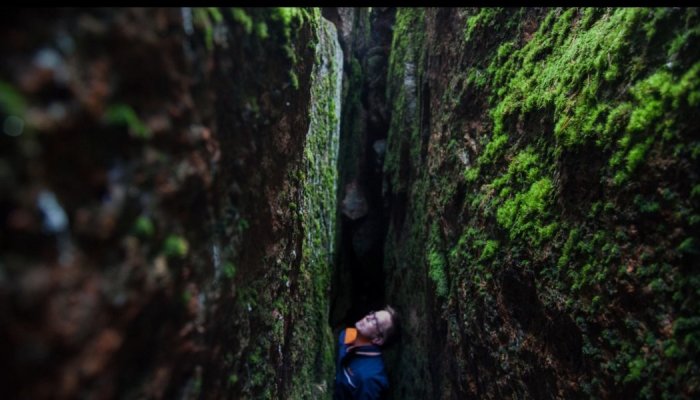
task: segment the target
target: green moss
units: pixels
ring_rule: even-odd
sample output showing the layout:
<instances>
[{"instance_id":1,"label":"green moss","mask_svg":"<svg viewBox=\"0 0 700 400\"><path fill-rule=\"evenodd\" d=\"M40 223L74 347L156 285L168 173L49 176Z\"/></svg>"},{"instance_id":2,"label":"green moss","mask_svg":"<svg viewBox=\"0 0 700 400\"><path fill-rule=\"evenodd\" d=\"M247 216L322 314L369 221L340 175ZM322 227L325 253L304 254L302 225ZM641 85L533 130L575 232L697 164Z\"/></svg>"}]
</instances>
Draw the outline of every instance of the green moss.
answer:
<instances>
[{"instance_id":1,"label":"green moss","mask_svg":"<svg viewBox=\"0 0 700 400\"><path fill-rule=\"evenodd\" d=\"M461 62L435 61L438 69L423 72L424 53L439 44L424 33L424 22L441 20L433 11L398 10L386 91L392 110L385 169L386 196L406 195L410 206L400 222L389 229L387 255L389 270L401 276L402 285L412 285L418 279L400 264L422 259L445 324L482 345L502 369L479 369L484 382L508 382L489 386L506 397L518 396L523 377L531 372L528 344L504 345L504 338L516 331L542 339L541 332L517 321L494 300L504 289L501 281L492 279L500 270L534 272L537 298L545 310L558 310L577 323L583 338L582 365L600 366L585 372L584 393L593 398L628 395L644 398L672 398L674 393L698 394L700 379L692 380L700 338L693 323L671 335L668 324L697 315L700 280L690 266L700 250L692 231L699 222L696 166L700 151L693 128L700 99L697 49L698 11L673 9L560 8L545 10L523 10L498 9L460 10L460 17L465 15ZM425 113L421 96L424 85L431 85L430 138L421 137ZM444 340L468 353L475 349L450 330ZM394 288L404 302L419 304L425 297ZM432 74L439 74L441 85L433 86ZM646 302L642 310L636 306L638 299ZM439 48L454 50L452 42ZM463 180L449 179L462 174Z\"/></svg>"},{"instance_id":2,"label":"green moss","mask_svg":"<svg viewBox=\"0 0 700 400\"><path fill-rule=\"evenodd\" d=\"M428 270L428 274L435 285L437 294L444 299L447 297L449 288L445 270L446 270L445 259L441 251L440 246L441 241L439 237L438 226L434 222L431 226L427 258Z\"/></svg>"},{"instance_id":3,"label":"green moss","mask_svg":"<svg viewBox=\"0 0 700 400\"><path fill-rule=\"evenodd\" d=\"M298 90L299 88L299 82L297 74L292 70L289 73L289 77L291 85L293 89Z\"/></svg>"},{"instance_id":4,"label":"green moss","mask_svg":"<svg viewBox=\"0 0 700 400\"><path fill-rule=\"evenodd\" d=\"M467 182L473 183L478 178L480 173L480 169L477 167L470 167L466 169L464 173L464 177Z\"/></svg>"},{"instance_id":5,"label":"green moss","mask_svg":"<svg viewBox=\"0 0 700 400\"><path fill-rule=\"evenodd\" d=\"M486 7L480 9L478 13L467 18L464 36L465 41L470 41L476 29L477 30L485 30L490 27L493 27L499 14L503 13L504 9L496 7L494 8Z\"/></svg>"},{"instance_id":6,"label":"green moss","mask_svg":"<svg viewBox=\"0 0 700 400\"><path fill-rule=\"evenodd\" d=\"M193 17L194 25L198 28L204 30L204 35L205 45L207 49L211 51L214 47L213 28L213 23L211 20L211 14L207 8L198 7L193 9Z\"/></svg>"},{"instance_id":7,"label":"green moss","mask_svg":"<svg viewBox=\"0 0 700 400\"><path fill-rule=\"evenodd\" d=\"M640 195L634 197L634 202L637 206L640 212L650 214L658 212L660 208L660 204L656 201L649 199L647 199Z\"/></svg>"},{"instance_id":8,"label":"green moss","mask_svg":"<svg viewBox=\"0 0 700 400\"><path fill-rule=\"evenodd\" d=\"M575 35L568 34L577 10L569 9L557 17L551 29L546 22L541 25L534 39L507 58L497 57L488 69L494 74L494 81L504 84L499 90L503 97L494 109L495 130L498 134L504 119L515 113L522 115L534 109L553 108L555 120L554 134L564 146L580 143L601 130L600 123L604 118L606 110L605 104L597 104L598 92L602 82L614 80L619 72L616 55L622 51L631 32L628 24L632 13L615 13L603 22L599 20L587 30L578 30ZM596 110L587 109L595 103ZM599 75L593 74L602 69Z\"/></svg>"},{"instance_id":9,"label":"green moss","mask_svg":"<svg viewBox=\"0 0 700 400\"><path fill-rule=\"evenodd\" d=\"M392 38L392 50L389 57L389 66L387 82L387 103L392 105L392 113L386 147L399 149L404 148L409 149L411 161L420 159L420 128L418 124L419 120L414 113L417 104L421 104L420 93L417 86L421 78L425 60L425 54L422 48L422 44L425 39L425 12L421 9L399 8L396 13L394 31ZM406 185L400 177L401 163L412 163L408 160L401 160L399 152L388 152L384 162L385 175L389 177L389 181L393 188L399 190Z\"/></svg>"},{"instance_id":10,"label":"green moss","mask_svg":"<svg viewBox=\"0 0 700 400\"><path fill-rule=\"evenodd\" d=\"M625 377L623 381L625 383L629 382L638 381L642 376L642 372L646 366L646 361L643 357L638 357L628 363L629 372Z\"/></svg>"},{"instance_id":11,"label":"green moss","mask_svg":"<svg viewBox=\"0 0 700 400\"><path fill-rule=\"evenodd\" d=\"M626 158L626 164L627 172L629 173L633 172L636 168L642 161L652 143L652 140L648 140L644 142L636 144L635 146L631 148Z\"/></svg>"},{"instance_id":12,"label":"green moss","mask_svg":"<svg viewBox=\"0 0 700 400\"><path fill-rule=\"evenodd\" d=\"M692 254L696 255L700 254L700 244L697 239L693 237L686 238L677 248L677 251L688 254Z\"/></svg>"},{"instance_id":13,"label":"green moss","mask_svg":"<svg viewBox=\"0 0 700 400\"><path fill-rule=\"evenodd\" d=\"M182 258L186 256L188 252L189 248L188 242L180 236L176 235L169 235L165 240L163 247L163 252L167 257L176 258Z\"/></svg>"},{"instance_id":14,"label":"green moss","mask_svg":"<svg viewBox=\"0 0 700 400\"><path fill-rule=\"evenodd\" d=\"M223 21L223 16L218 8L214 7L207 7L206 9L208 13L216 24L224 22Z\"/></svg>"},{"instance_id":15,"label":"green moss","mask_svg":"<svg viewBox=\"0 0 700 400\"><path fill-rule=\"evenodd\" d=\"M259 68L252 70L242 62L233 76L248 78L234 89L232 110L242 108L254 131L274 118L291 113L290 109L272 111L269 104L258 103L260 96L281 90L283 98L291 95L292 86L311 91L311 97L306 104L297 104L311 114L296 116L285 135L304 141L288 149L271 149L284 155L286 172L273 196L281 204L292 204L280 219L285 234L277 238L261 238L273 245L260 260L244 259L235 239L220 252L222 263L220 270L222 293L234 296L230 321L222 327L234 346L226 360L224 380L235 398L325 398L332 384L333 360L333 342L328 325L328 295L333 259L333 240L336 206L334 172L337 148L337 132L332 132L338 121L334 111L340 109L335 100L336 74L340 69L320 42L329 43L331 32L321 31L320 10L262 8L246 8L223 15L234 27L228 33L236 40L230 44L253 61L276 60L276 63L258 63ZM248 207L234 208L220 230L235 238L247 237L249 229L259 222L258 213ZM277 362L283 361L290 369L289 378L279 378ZM216 55L230 56L224 52Z\"/></svg>"},{"instance_id":16,"label":"green moss","mask_svg":"<svg viewBox=\"0 0 700 400\"><path fill-rule=\"evenodd\" d=\"M543 178L533 183L526 192L517 193L514 197L507 199L498 209L496 216L498 222L510 232L511 240L521 234L526 233L533 228L537 229L536 234L530 233L531 238L537 243L550 238L553 231L554 226L550 225L544 226L539 226L533 221L546 214L548 205L552 200L552 194L553 186L550 178Z\"/></svg>"},{"instance_id":17,"label":"green moss","mask_svg":"<svg viewBox=\"0 0 700 400\"><path fill-rule=\"evenodd\" d=\"M338 158L340 109L336 102L340 92L337 78L342 66L336 65L333 32L326 23L320 23L317 32L319 36L315 49L317 53L311 77L310 124L305 140L302 162L298 173L292 175L300 187L301 203L294 206L299 212L290 211L303 229L302 249L296 288L300 306L297 311L292 311L296 322L291 334L292 352L287 356L290 363L300 366L292 381L289 398L317 398L327 396L323 389L331 386L333 362L333 341L328 324L328 295L335 248L334 237L336 233L335 218L338 172L336 167ZM285 336L284 324L280 321L272 326L272 332L282 340ZM275 306L279 309L286 307L283 301Z\"/></svg>"},{"instance_id":18,"label":"green moss","mask_svg":"<svg viewBox=\"0 0 700 400\"><path fill-rule=\"evenodd\" d=\"M247 220L244 218L238 218L236 224L237 229L239 233L243 233L249 228L249 224Z\"/></svg>"},{"instance_id":19,"label":"green moss","mask_svg":"<svg viewBox=\"0 0 700 400\"><path fill-rule=\"evenodd\" d=\"M569 262L572 254L571 254L579 237L580 232L578 228L574 228L569 231L570 232L562 250L557 264L560 269L565 268Z\"/></svg>"},{"instance_id":20,"label":"green moss","mask_svg":"<svg viewBox=\"0 0 700 400\"><path fill-rule=\"evenodd\" d=\"M493 136L493 137L486 146L480 158L483 158L484 162L493 162L495 158L504 148L508 140L508 136L502 133Z\"/></svg>"},{"instance_id":21,"label":"green moss","mask_svg":"<svg viewBox=\"0 0 700 400\"><path fill-rule=\"evenodd\" d=\"M283 30L285 41L289 41L292 36L292 30L304 23L304 17L309 17L308 13L302 9L294 7L275 7L270 10L270 19L281 22Z\"/></svg>"},{"instance_id":22,"label":"green moss","mask_svg":"<svg viewBox=\"0 0 700 400\"><path fill-rule=\"evenodd\" d=\"M0 81L0 110L7 114L19 116L23 116L27 106L24 98L13 86L5 82Z\"/></svg>"},{"instance_id":23,"label":"green moss","mask_svg":"<svg viewBox=\"0 0 700 400\"><path fill-rule=\"evenodd\" d=\"M153 236L155 230L154 225L150 218L143 216L139 216L133 225L132 232L136 235L142 238L149 238Z\"/></svg>"},{"instance_id":24,"label":"green moss","mask_svg":"<svg viewBox=\"0 0 700 400\"><path fill-rule=\"evenodd\" d=\"M436 287L436 292L440 297L446 298L448 294L448 288L447 279L445 275L445 268L444 259L442 255L434 251L428 254L429 276Z\"/></svg>"},{"instance_id":25,"label":"green moss","mask_svg":"<svg viewBox=\"0 0 700 400\"><path fill-rule=\"evenodd\" d=\"M246 33L247 34L251 34L253 30L254 22L252 18L241 8L232 8L231 12L233 19L241 25ZM258 24L265 24L262 22Z\"/></svg>"},{"instance_id":26,"label":"green moss","mask_svg":"<svg viewBox=\"0 0 700 400\"><path fill-rule=\"evenodd\" d=\"M303 14L299 8L293 7L278 7L273 9L272 18L281 20L283 24L287 26L291 24L293 20L302 18Z\"/></svg>"},{"instance_id":27,"label":"green moss","mask_svg":"<svg viewBox=\"0 0 700 400\"><path fill-rule=\"evenodd\" d=\"M700 85L698 77L700 70L700 63L696 63L684 75L679 78L667 71L660 70L635 85L630 91L639 106L631 112L624 136L618 142L618 150L611 156L610 165L614 167L620 164L623 155L626 151L626 171L617 171L615 178L615 183L619 184L627 180L629 176L644 159L647 152L657 137L665 141L677 139L679 127L676 116L681 110L688 109L697 102L696 97L700 95Z\"/></svg>"},{"instance_id":28,"label":"green moss","mask_svg":"<svg viewBox=\"0 0 700 400\"><path fill-rule=\"evenodd\" d=\"M105 117L108 123L118 125L125 125L128 127L130 134L138 138L147 140L152 137L152 132L138 116L131 106L124 104L116 104L108 107L105 113Z\"/></svg>"},{"instance_id":29,"label":"green moss","mask_svg":"<svg viewBox=\"0 0 700 400\"><path fill-rule=\"evenodd\" d=\"M700 198L700 184L698 185L694 185L691 190L691 195L690 193L691 198Z\"/></svg>"},{"instance_id":30,"label":"green moss","mask_svg":"<svg viewBox=\"0 0 700 400\"><path fill-rule=\"evenodd\" d=\"M498 249L499 245L499 242L495 240L488 240L485 244L482 253L480 257L480 261L483 260L489 259L493 257Z\"/></svg>"},{"instance_id":31,"label":"green moss","mask_svg":"<svg viewBox=\"0 0 700 400\"><path fill-rule=\"evenodd\" d=\"M224 275L227 279L232 279L235 277L236 271L235 265L231 262L227 262L222 266L222 270Z\"/></svg>"},{"instance_id":32,"label":"green moss","mask_svg":"<svg viewBox=\"0 0 700 400\"><path fill-rule=\"evenodd\" d=\"M255 30L256 34L259 38L263 40L269 37L268 27L266 23L264 22L259 22L255 24Z\"/></svg>"}]
</instances>

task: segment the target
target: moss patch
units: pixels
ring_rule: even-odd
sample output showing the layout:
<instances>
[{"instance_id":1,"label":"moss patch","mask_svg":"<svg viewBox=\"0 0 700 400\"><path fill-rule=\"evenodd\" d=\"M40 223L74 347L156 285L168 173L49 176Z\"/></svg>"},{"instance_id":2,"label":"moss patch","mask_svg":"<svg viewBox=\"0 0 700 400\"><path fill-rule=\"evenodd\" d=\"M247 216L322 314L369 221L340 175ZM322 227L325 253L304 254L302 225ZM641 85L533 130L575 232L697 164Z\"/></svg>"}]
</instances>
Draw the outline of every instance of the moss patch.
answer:
<instances>
[{"instance_id":1,"label":"moss patch","mask_svg":"<svg viewBox=\"0 0 700 400\"><path fill-rule=\"evenodd\" d=\"M697 329L692 319L698 312L698 275L690 266L697 261L698 179L700 149L694 130L699 121L695 111L700 100L700 54L696 43L700 24L699 10L626 8L506 9L460 9L459 18L436 11L398 10L393 42L387 94L393 107L385 169L385 186L389 196L406 195L407 212L393 216L386 259L394 278L419 286L419 280L396 265L417 256L434 293L440 323L456 327L442 351L453 352L456 345L474 364L452 375L454 388L486 387L497 397L539 396L556 392L566 396L671 398L675 392L692 398L700 389L692 371L697 371ZM443 43L444 31L459 20L462 30L453 43ZM421 296L401 290L396 296L407 305ZM401 372L404 378L417 375L420 365ZM429 102L421 98L425 85L432 85ZM440 360L430 359L431 368L440 368ZM464 396L484 394L464 388ZM432 57L428 68L423 57L429 51Z\"/></svg>"}]
</instances>

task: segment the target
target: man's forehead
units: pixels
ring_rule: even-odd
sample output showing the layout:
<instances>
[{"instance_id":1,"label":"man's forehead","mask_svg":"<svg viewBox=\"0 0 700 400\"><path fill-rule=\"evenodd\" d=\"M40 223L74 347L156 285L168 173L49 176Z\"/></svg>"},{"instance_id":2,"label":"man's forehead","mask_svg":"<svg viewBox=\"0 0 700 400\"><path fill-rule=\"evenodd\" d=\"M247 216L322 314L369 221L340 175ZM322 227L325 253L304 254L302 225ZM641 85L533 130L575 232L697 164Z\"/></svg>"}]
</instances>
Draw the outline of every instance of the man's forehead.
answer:
<instances>
[{"instance_id":1,"label":"man's forehead","mask_svg":"<svg viewBox=\"0 0 700 400\"><path fill-rule=\"evenodd\" d=\"M391 316L388 311L382 310L376 312L376 316L378 320L385 324L391 324Z\"/></svg>"}]
</instances>

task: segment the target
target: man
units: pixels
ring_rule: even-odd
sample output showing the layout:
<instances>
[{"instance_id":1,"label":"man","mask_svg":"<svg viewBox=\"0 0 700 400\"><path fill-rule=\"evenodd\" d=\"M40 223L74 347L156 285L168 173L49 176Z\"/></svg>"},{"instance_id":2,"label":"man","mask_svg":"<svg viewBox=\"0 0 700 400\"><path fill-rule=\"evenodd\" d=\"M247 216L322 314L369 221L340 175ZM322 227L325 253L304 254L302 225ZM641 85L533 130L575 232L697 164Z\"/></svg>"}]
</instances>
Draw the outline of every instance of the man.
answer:
<instances>
[{"instance_id":1,"label":"man","mask_svg":"<svg viewBox=\"0 0 700 400\"><path fill-rule=\"evenodd\" d=\"M355 328L348 328L342 331L339 336L339 348L335 379L334 400L359 399L384 399L388 388L388 380L382 356L381 349L395 333L398 327L398 315L392 307L388 306L383 310L370 313L355 323Z\"/></svg>"}]
</instances>

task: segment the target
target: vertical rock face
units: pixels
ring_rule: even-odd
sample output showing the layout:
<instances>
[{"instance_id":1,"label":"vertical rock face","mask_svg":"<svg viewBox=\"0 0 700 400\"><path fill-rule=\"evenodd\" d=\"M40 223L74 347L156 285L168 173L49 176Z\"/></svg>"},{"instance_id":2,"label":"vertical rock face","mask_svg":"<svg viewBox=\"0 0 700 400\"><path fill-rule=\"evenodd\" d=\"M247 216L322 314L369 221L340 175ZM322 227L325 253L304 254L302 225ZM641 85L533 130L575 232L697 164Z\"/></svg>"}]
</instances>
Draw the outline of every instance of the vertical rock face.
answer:
<instances>
[{"instance_id":1,"label":"vertical rock face","mask_svg":"<svg viewBox=\"0 0 700 400\"><path fill-rule=\"evenodd\" d=\"M304 163L303 205L300 212L304 233L302 249L302 263L297 277L299 289L293 298L296 312L289 351L287 362L297 370L290 369L292 386L288 393L282 393L281 398L320 398L329 397L332 389L334 342L328 324L331 275L334 263L337 205L337 167L340 125L343 56L335 26L324 19L320 19L317 30L316 61L312 74L311 97L311 121L306 139Z\"/></svg>"},{"instance_id":2,"label":"vertical rock face","mask_svg":"<svg viewBox=\"0 0 700 400\"><path fill-rule=\"evenodd\" d=\"M397 11L389 68L386 99L392 108L384 168L384 187L391 214L385 250L386 298L404 311L404 334L399 345L388 354L395 399L454 398L689 398L699 396L698 348L700 307L698 270L700 209L700 145L697 132L700 98L700 16L697 9L484 9L401 9Z\"/></svg>"},{"instance_id":3,"label":"vertical rock face","mask_svg":"<svg viewBox=\"0 0 700 400\"><path fill-rule=\"evenodd\" d=\"M327 314L335 221L341 61L334 28L321 18L319 10L186 8L180 9L20 10L2 14L0 51L0 219L0 386L6 398L320 398L328 395L332 370L332 345Z\"/></svg>"}]
</instances>

